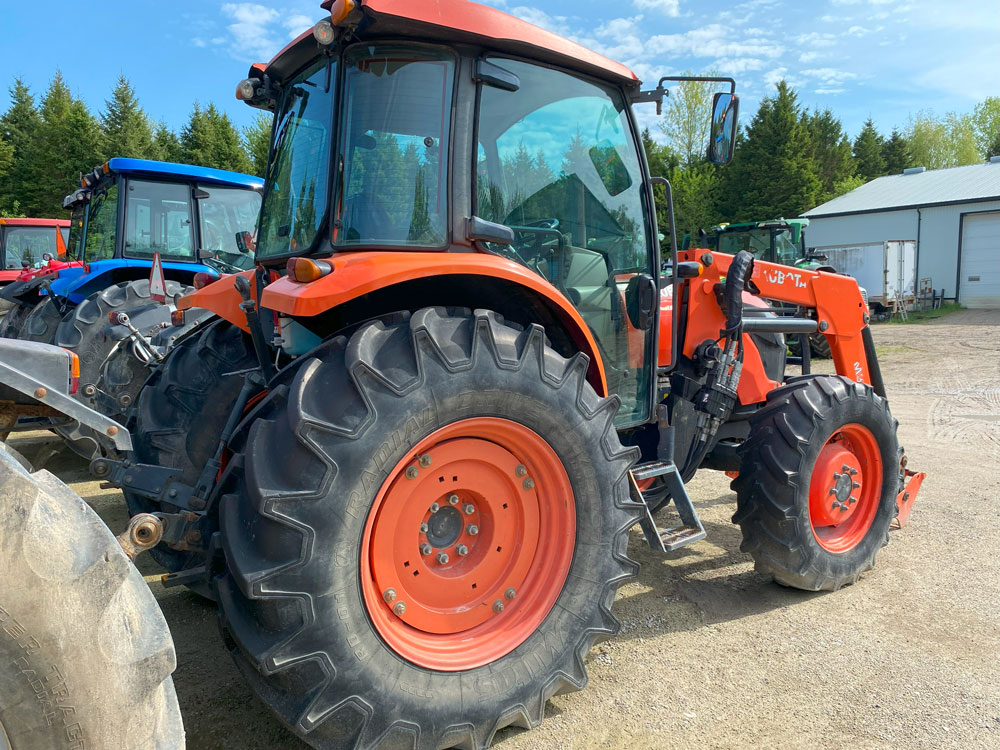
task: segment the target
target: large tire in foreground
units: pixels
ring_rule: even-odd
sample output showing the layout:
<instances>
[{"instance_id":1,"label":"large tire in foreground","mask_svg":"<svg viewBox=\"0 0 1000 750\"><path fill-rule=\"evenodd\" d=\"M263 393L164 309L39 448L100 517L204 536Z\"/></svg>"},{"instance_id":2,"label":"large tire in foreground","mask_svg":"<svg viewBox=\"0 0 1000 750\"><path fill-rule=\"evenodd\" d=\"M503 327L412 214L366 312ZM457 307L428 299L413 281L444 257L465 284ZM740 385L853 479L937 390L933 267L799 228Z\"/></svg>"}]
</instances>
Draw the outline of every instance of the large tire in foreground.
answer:
<instances>
[{"instance_id":1,"label":"large tire in foreground","mask_svg":"<svg viewBox=\"0 0 1000 750\"><path fill-rule=\"evenodd\" d=\"M86 404L106 413L106 409L86 395L86 386L98 384L102 365L118 342L106 333L111 325L108 318L110 312L127 312L138 329L145 332L156 325L170 322L170 314L176 299L192 290L176 281L166 281L166 305L151 301L148 278L121 282L91 295L67 314L57 327L53 340L54 344L77 354L80 362L80 388L75 397ZM74 452L88 460L102 454L102 441L93 429L74 422L68 426L56 428L56 432L62 436ZM137 373L144 380L147 373Z\"/></svg>"},{"instance_id":2,"label":"large tire in foreground","mask_svg":"<svg viewBox=\"0 0 1000 750\"><path fill-rule=\"evenodd\" d=\"M56 331L63 318L60 305L52 296L46 296L38 304L33 307L25 318L17 334L18 339L51 344L54 340Z\"/></svg>"},{"instance_id":3,"label":"large tire in foreground","mask_svg":"<svg viewBox=\"0 0 1000 750\"><path fill-rule=\"evenodd\" d=\"M0 630L0 746L21 750L51 750L55 748L135 748L139 750L181 750L184 746L184 731L171 677L176 661L169 630L150 590L103 523L75 493L46 471L30 474L0 445Z\"/></svg>"},{"instance_id":4,"label":"large tire in foreground","mask_svg":"<svg viewBox=\"0 0 1000 750\"><path fill-rule=\"evenodd\" d=\"M889 412L887 402L867 386L839 376L805 376L771 393L765 406L751 418L751 431L742 453L741 471L732 486L737 493L738 510L732 519L743 529L742 551L752 554L757 570L772 575L778 583L807 590L834 590L857 581L861 574L873 568L877 552L888 542L888 528L895 515L899 476L899 448L896 435L897 423Z\"/></svg>"},{"instance_id":5,"label":"large tire in foreground","mask_svg":"<svg viewBox=\"0 0 1000 750\"><path fill-rule=\"evenodd\" d=\"M139 395L134 423L129 425L134 437L134 455L137 462L181 469L181 481L190 486L196 483L206 463L214 454L220 437L244 382L240 372L258 366L249 338L239 329L222 319L180 342L146 383ZM201 558L194 553L178 551L162 545L150 551L154 558L167 569L175 572L200 564ZM158 503L126 492L125 496L131 515L145 512L176 512L176 506ZM208 594L207 590L198 589L198 593Z\"/></svg>"},{"instance_id":6,"label":"large tire in foreground","mask_svg":"<svg viewBox=\"0 0 1000 750\"><path fill-rule=\"evenodd\" d=\"M294 732L316 748L485 748L505 725L537 726L549 696L581 689L586 683L584 657L595 641L618 632L611 608L617 588L638 571L627 555L628 532L638 519L639 506L629 500L626 475L638 452L622 448L613 424L619 401L599 398L586 380L588 361L582 354L567 360L546 346L543 329L516 330L492 313L425 309L400 323L367 323L349 338L337 337L301 360L289 384L277 385L246 420L233 445L244 471L228 473L236 484L222 499L220 519L228 571L217 583L224 634L250 684Z\"/></svg>"}]
</instances>

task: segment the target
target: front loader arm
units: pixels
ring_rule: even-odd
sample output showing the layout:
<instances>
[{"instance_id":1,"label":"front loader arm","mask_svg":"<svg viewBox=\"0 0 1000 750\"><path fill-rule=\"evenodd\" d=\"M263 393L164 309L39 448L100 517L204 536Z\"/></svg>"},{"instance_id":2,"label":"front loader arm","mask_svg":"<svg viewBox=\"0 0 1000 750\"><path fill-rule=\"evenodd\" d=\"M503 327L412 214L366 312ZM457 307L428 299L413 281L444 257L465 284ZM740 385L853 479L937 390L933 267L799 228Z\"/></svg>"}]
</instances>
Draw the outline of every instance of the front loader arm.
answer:
<instances>
[{"instance_id":1,"label":"front loader arm","mask_svg":"<svg viewBox=\"0 0 1000 750\"><path fill-rule=\"evenodd\" d=\"M884 394L873 345L866 346L865 340L870 338L868 310L856 281L850 277L825 272L794 268L757 260L751 279L758 289L753 292L763 298L814 310L818 328L830 344L837 373L855 381L871 385ZM685 338L685 354L706 338L716 335L710 329L722 327L724 316L715 299L715 285L724 279L734 256L721 253L711 253L712 262L698 279L693 280L690 300L692 307L688 334ZM690 250L679 253L680 261L697 261L705 256L705 251ZM703 335L691 331L691 327L703 325L701 318L708 328ZM706 310L694 310L704 302L717 313L713 316Z\"/></svg>"}]
</instances>

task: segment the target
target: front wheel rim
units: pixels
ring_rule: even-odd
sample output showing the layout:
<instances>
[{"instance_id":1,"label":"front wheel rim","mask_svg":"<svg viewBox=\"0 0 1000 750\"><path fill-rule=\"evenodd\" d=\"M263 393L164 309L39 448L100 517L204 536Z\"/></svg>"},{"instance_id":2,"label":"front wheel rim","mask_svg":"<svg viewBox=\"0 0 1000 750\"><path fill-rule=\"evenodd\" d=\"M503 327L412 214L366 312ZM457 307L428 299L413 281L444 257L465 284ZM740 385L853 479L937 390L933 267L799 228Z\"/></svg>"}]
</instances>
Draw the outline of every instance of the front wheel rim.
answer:
<instances>
[{"instance_id":1,"label":"front wheel rim","mask_svg":"<svg viewBox=\"0 0 1000 750\"><path fill-rule=\"evenodd\" d=\"M877 440L869 429L861 425L852 423L838 428L825 443L814 465L809 488L809 520L815 538L822 547L834 553L844 553L858 546L872 527L881 501L883 474L882 460Z\"/></svg>"},{"instance_id":2,"label":"front wheel rim","mask_svg":"<svg viewBox=\"0 0 1000 750\"><path fill-rule=\"evenodd\" d=\"M362 542L360 571L364 603L377 632L394 652L418 666L444 671L467 670L493 662L517 648L535 632L549 614L563 588L572 562L576 533L575 503L570 480L560 459L548 443L528 427L507 419L480 417L457 421L427 436L393 468L379 490L369 513Z\"/></svg>"}]
</instances>

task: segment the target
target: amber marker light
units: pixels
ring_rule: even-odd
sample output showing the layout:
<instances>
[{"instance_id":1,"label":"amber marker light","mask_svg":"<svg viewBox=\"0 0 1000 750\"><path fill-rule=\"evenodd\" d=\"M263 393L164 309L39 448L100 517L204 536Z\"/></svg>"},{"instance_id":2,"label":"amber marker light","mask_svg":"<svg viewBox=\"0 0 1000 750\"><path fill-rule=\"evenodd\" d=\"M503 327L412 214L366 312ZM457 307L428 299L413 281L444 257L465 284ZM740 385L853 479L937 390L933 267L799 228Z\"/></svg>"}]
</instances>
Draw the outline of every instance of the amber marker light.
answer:
<instances>
[{"instance_id":1,"label":"amber marker light","mask_svg":"<svg viewBox=\"0 0 1000 750\"><path fill-rule=\"evenodd\" d=\"M70 357L70 389L69 394L72 395L76 394L78 390L80 377L80 360L77 354L67 349L64 349Z\"/></svg>"},{"instance_id":2,"label":"amber marker light","mask_svg":"<svg viewBox=\"0 0 1000 750\"><path fill-rule=\"evenodd\" d=\"M185 325L185 311L181 310L174 310L171 312L170 319L171 325L175 327L181 327Z\"/></svg>"},{"instance_id":3,"label":"amber marker light","mask_svg":"<svg viewBox=\"0 0 1000 750\"><path fill-rule=\"evenodd\" d=\"M348 15L355 9L357 5L356 0L335 0L331 7L331 21L334 26L338 25L345 20Z\"/></svg>"},{"instance_id":4,"label":"amber marker light","mask_svg":"<svg viewBox=\"0 0 1000 750\"><path fill-rule=\"evenodd\" d=\"M322 261L317 261L307 258L298 257L289 259L286 265L287 276L292 280L301 283L307 283L315 281L331 273L333 269L332 264Z\"/></svg>"},{"instance_id":5,"label":"amber marker light","mask_svg":"<svg viewBox=\"0 0 1000 750\"><path fill-rule=\"evenodd\" d=\"M704 271L704 266L699 262L695 261L677 262L677 276L681 279L691 279L700 277Z\"/></svg>"}]
</instances>

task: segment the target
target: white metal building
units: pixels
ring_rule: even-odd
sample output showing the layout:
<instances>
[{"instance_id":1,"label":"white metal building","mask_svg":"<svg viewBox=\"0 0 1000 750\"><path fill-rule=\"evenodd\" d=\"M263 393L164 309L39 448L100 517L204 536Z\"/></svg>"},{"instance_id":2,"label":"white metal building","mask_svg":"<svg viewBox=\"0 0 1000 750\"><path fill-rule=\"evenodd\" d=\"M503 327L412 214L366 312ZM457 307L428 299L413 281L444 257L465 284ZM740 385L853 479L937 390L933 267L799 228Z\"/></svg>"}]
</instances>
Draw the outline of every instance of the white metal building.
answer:
<instances>
[{"instance_id":1,"label":"white metal building","mask_svg":"<svg viewBox=\"0 0 1000 750\"><path fill-rule=\"evenodd\" d=\"M883 242L889 240L915 241L917 245L917 279L929 278L934 289L970 308L1000 308L1000 156L987 163L929 171L919 168L907 170L902 174L878 178L853 191L819 206L803 214L811 220L805 236L807 247L814 248Z\"/></svg>"}]
</instances>

